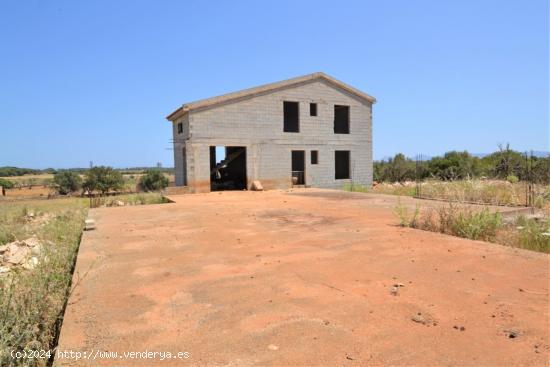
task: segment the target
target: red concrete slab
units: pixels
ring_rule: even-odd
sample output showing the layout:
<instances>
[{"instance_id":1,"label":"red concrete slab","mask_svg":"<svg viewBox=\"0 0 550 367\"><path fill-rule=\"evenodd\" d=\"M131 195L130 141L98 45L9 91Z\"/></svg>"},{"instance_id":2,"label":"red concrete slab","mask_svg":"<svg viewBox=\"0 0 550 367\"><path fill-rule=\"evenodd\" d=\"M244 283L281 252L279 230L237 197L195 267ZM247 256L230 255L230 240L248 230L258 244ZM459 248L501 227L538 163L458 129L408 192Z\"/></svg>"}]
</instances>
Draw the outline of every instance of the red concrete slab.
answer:
<instances>
[{"instance_id":1,"label":"red concrete slab","mask_svg":"<svg viewBox=\"0 0 550 367\"><path fill-rule=\"evenodd\" d=\"M56 358L55 365L197 365L201 366L282 365L476 365L549 365L549 255L399 227L390 204L376 196L308 189L295 192L230 192L174 196L174 204L94 209L89 215L97 221L97 229L84 233L75 274L76 288L70 298L62 328L59 351L87 352L87 359ZM145 358L144 352L188 352L187 358ZM124 357L123 352L142 352L141 358ZM518 333L515 338L508 337L511 331ZM398 283L396 296L391 289Z\"/></svg>"}]
</instances>

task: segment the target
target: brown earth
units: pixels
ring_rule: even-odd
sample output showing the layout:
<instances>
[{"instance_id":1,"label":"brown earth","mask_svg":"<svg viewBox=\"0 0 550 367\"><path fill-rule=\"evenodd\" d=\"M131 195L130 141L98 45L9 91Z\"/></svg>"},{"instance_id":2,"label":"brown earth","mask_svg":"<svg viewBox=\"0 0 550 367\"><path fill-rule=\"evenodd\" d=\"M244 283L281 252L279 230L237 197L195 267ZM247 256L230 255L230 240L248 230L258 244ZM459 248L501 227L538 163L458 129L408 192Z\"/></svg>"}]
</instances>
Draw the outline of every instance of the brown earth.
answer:
<instances>
[{"instance_id":1,"label":"brown earth","mask_svg":"<svg viewBox=\"0 0 550 367\"><path fill-rule=\"evenodd\" d=\"M45 186L34 186L30 187L27 187L8 189L5 190L7 198L24 198L43 197L47 197L48 195L55 194L55 190L53 190L49 187Z\"/></svg>"},{"instance_id":2,"label":"brown earth","mask_svg":"<svg viewBox=\"0 0 550 367\"><path fill-rule=\"evenodd\" d=\"M98 229L84 233L74 279L77 285L69 300L60 338L59 350L87 351L89 360L56 359L56 365L222 365L231 366L254 365L330 366L401 365L549 366L549 255L399 227L392 211L396 199L386 196L307 189L291 192L228 192L176 196L174 204L93 209L89 215L96 220ZM147 351L189 352L189 359L95 359L90 355L97 351L140 352Z\"/></svg>"}]
</instances>

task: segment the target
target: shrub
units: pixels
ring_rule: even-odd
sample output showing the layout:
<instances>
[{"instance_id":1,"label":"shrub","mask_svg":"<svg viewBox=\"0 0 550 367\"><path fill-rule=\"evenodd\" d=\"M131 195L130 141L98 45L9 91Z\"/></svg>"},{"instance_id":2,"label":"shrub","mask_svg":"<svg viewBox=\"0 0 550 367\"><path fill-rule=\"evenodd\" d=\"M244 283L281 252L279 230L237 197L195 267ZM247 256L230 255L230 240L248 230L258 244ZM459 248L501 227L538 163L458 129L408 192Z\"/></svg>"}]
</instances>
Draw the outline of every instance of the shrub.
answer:
<instances>
[{"instance_id":1,"label":"shrub","mask_svg":"<svg viewBox=\"0 0 550 367\"><path fill-rule=\"evenodd\" d=\"M60 194L65 195L69 193L77 191L81 188L82 182L81 177L77 174L73 172L69 171L62 171L55 174L53 180L57 190Z\"/></svg>"},{"instance_id":2,"label":"shrub","mask_svg":"<svg viewBox=\"0 0 550 367\"><path fill-rule=\"evenodd\" d=\"M147 191L158 191L163 189L167 187L169 182L168 178L159 170L154 169L146 170L146 173L142 176L140 180L140 184L143 189Z\"/></svg>"},{"instance_id":3,"label":"shrub","mask_svg":"<svg viewBox=\"0 0 550 367\"><path fill-rule=\"evenodd\" d=\"M517 176L513 175L508 175L510 176L507 176L506 180L510 183L514 184L519 182L519 180Z\"/></svg>"},{"instance_id":4,"label":"shrub","mask_svg":"<svg viewBox=\"0 0 550 367\"><path fill-rule=\"evenodd\" d=\"M121 189L123 186L124 182L122 174L111 167L99 166L89 169L85 174L85 179L82 187L89 192L98 191L102 194L104 194L112 190L115 191Z\"/></svg>"},{"instance_id":5,"label":"shrub","mask_svg":"<svg viewBox=\"0 0 550 367\"><path fill-rule=\"evenodd\" d=\"M6 179L0 178L0 186L1 186L6 189L10 189L14 187L14 183L11 181Z\"/></svg>"}]
</instances>

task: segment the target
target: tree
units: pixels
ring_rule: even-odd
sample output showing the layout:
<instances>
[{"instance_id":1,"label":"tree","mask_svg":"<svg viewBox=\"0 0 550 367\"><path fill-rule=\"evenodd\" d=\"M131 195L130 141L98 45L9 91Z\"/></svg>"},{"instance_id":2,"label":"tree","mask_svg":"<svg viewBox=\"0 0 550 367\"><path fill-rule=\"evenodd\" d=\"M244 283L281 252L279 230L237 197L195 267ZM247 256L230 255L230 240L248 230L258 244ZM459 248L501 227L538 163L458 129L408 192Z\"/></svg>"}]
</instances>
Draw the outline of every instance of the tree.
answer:
<instances>
[{"instance_id":1,"label":"tree","mask_svg":"<svg viewBox=\"0 0 550 367\"><path fill-rule=\"evenodd\" d=\"M428 164L428 168L431 175L442 180L447 180L468 179L477 175L478 159L472 156L466 151L462 152L452 151L444 154L444 157L435 157L430 160Z\"/></svg>"},{"instance_id":2,"label":"tree","mask_svg":"<svg viewBox=\"0 0 550 367\"><path fill-rule=\"evenodd\" d=\"M140 178L140 184L142 188L147 191L156 191L161 190L167 187L169 183L168 178L158 169L150 169Z\"/></svg>"},{"instance_id":3,"label":"tree","mask_svg":"<svg viewBox=\"0 0 550 367\"><path fill-rule=\"evenodd\" d=\"M111 167L99 166L89 169L85 174L85 179L82 187L89 192L98 191L102 194L104 194L112 190L118 190L122 188L124 182L122 174Z\"/></svg>"},{"instance_id":4,"label":"tree","mask_svg":"<svg viewBox=\"0 0 550 367\"><path fill-rule=\"evenodd\" d=\"M81 177L77 174L73 172L69 171L62 171L55 174L53 180L59 194L65 195L69 193L77 191L81 188L82 182Z\"/></svg>"},{"instance_id":5,"label":"tree","mask_svg":"<svg viewBox=\"0 0 550 367\"><path fill-rule=\"evenodd\" d=\"M14 187L15 186L13 182L7 179L1 178L0 179L0 186L1 186L5 189L10 189Z\"/></svg>"},{"instance_id":6,"label":"tree","mask_svg":"<svg viewBox=\"0 0 550 367\"><path fill-rule=\"evenodd\" d=\"M504 179L509 176L512 175L519 177L520 179L524 179L524 175L525 157L520 153L509 148L511 147L507 143L506 148L499 144L499 151L493 153L483 158L483 160L489 162L488 165L493 168L491 176Z\"/></svg>"},{"instance_id":7,"label":"tree","mask_svg":"<svg viewBox=\"0 0 550 367\"><path fill-rule=\"evenodd\" d=\"M415 177L415 162L405 157L402 153L397 153L394 157L389 159L387 163L386 162L382 162L376 165L375 166L375 175L378 180L382 181L397 182L401 182L409 180L413 180Z\"/></svg>"}]
</instances>

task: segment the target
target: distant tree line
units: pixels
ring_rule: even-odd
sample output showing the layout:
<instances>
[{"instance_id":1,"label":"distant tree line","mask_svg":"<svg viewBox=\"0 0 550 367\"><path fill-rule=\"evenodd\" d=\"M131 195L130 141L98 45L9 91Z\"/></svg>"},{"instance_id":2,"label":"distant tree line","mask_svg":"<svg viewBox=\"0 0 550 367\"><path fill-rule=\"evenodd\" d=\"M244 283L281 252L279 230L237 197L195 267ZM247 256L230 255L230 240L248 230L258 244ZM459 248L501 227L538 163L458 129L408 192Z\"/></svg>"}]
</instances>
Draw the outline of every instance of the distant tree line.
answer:
<instances>
[{"instance_id":1,"label":"distant tree line","mask_svg":"<svg viewBox=\"0 0 550 367\"><path fill-rule=\"evenodd\" d=\"M400 153L387 160L374 162L374 180L380 182L397 182L412 181L418 178L427 179L431 178L448 181L477 178L503 179L512 182L516 182L520 180L531 180L538 183L550 184L550 157L529 157L527 161L525 154L513 150L508 146L499 146L499 150L480 158L472 155L466 151L449 151L442 156L429 158L417 164L416 160L406 157Z\"/></svg>"},{"instance_id":2,"label":"distant tree line","mask_svg":"<svg viewBox=\"0 0 550 367\"><path fill-rule=\"evenodd\" d=\"M24 168L6 166L4 167L0 167L0 177L12 177L16 176L31 175L29 174L35 175L45 173L52 174L56 172L56 170L52 168L48 168L43 170Z\"/></svg>"},{"instance_id":3,"label":"distant tree line","mask_svg":"<svg viewBox=\"0 0 550 367\"><path fill-rule=\"evenodd\" d=\"M136 168L128 169L117 169L105 166L95 166L89 169L78 168L57 170L49 169L47 173L53 174L53 179L49 178L42 183L53 187L59 194L64 195L75 193L87 194L88 193L96 193L105 194L109 192L119 192L124 189L125 181L123 174L130 175L130 179L134 179L134 174L139 174L139 190L150 191L156 191L161 190L168 186L169 181L165 174L174 172L172 168L156 168L140 169ZM46 170L40 170L12 167L0 167L0 172L8 177L31 175L46 173ZM0 176L0 186L6 189L11 189L17 187L22 188L20 181L11 180ZM34 177L23 181L28 182L35 181Z\"/></svg>"},{"instance_id":4,"label":"distant tree line","mask_svg":"<svg viewBox=\"0 0 550 367\"><path fill-rule=\"evenodd\" d=\"M28 175L51 174L55 174L62 171L67 171L74 172L80 174L85 174L88 168L80 168L58 169L51 168L41 169L21 168L19 167L5 166L0 168L0 177L11 177ZM132 167L128 168L118 168L120 169L113 168L113 169L122 173L123 174L141 173L152 168L150 167ZM172 173L174 169L169 167L162 167L158 168L153 168L165 173Z\"/></svg>"},{"instance_id":5,"label":"distant tree line","mask_svg":"<svg viewBox=\"0 0 550 367\"><path fill-rule=\"evenodd\" d=\"M59 193L64 195L82 190L83 193L99 193L103 195L109 192L114 192L122 190L124 186L124 179L121 172L111 167L101 166L97 166L89 169L84 172L83 177L78 173L70 170L59 171L54 176L54 185ZM161 190L168 186L169 180L160 169L147 169L140 179L140 188L146 191L156 191Z\"/></svg>"}]
</instances>

